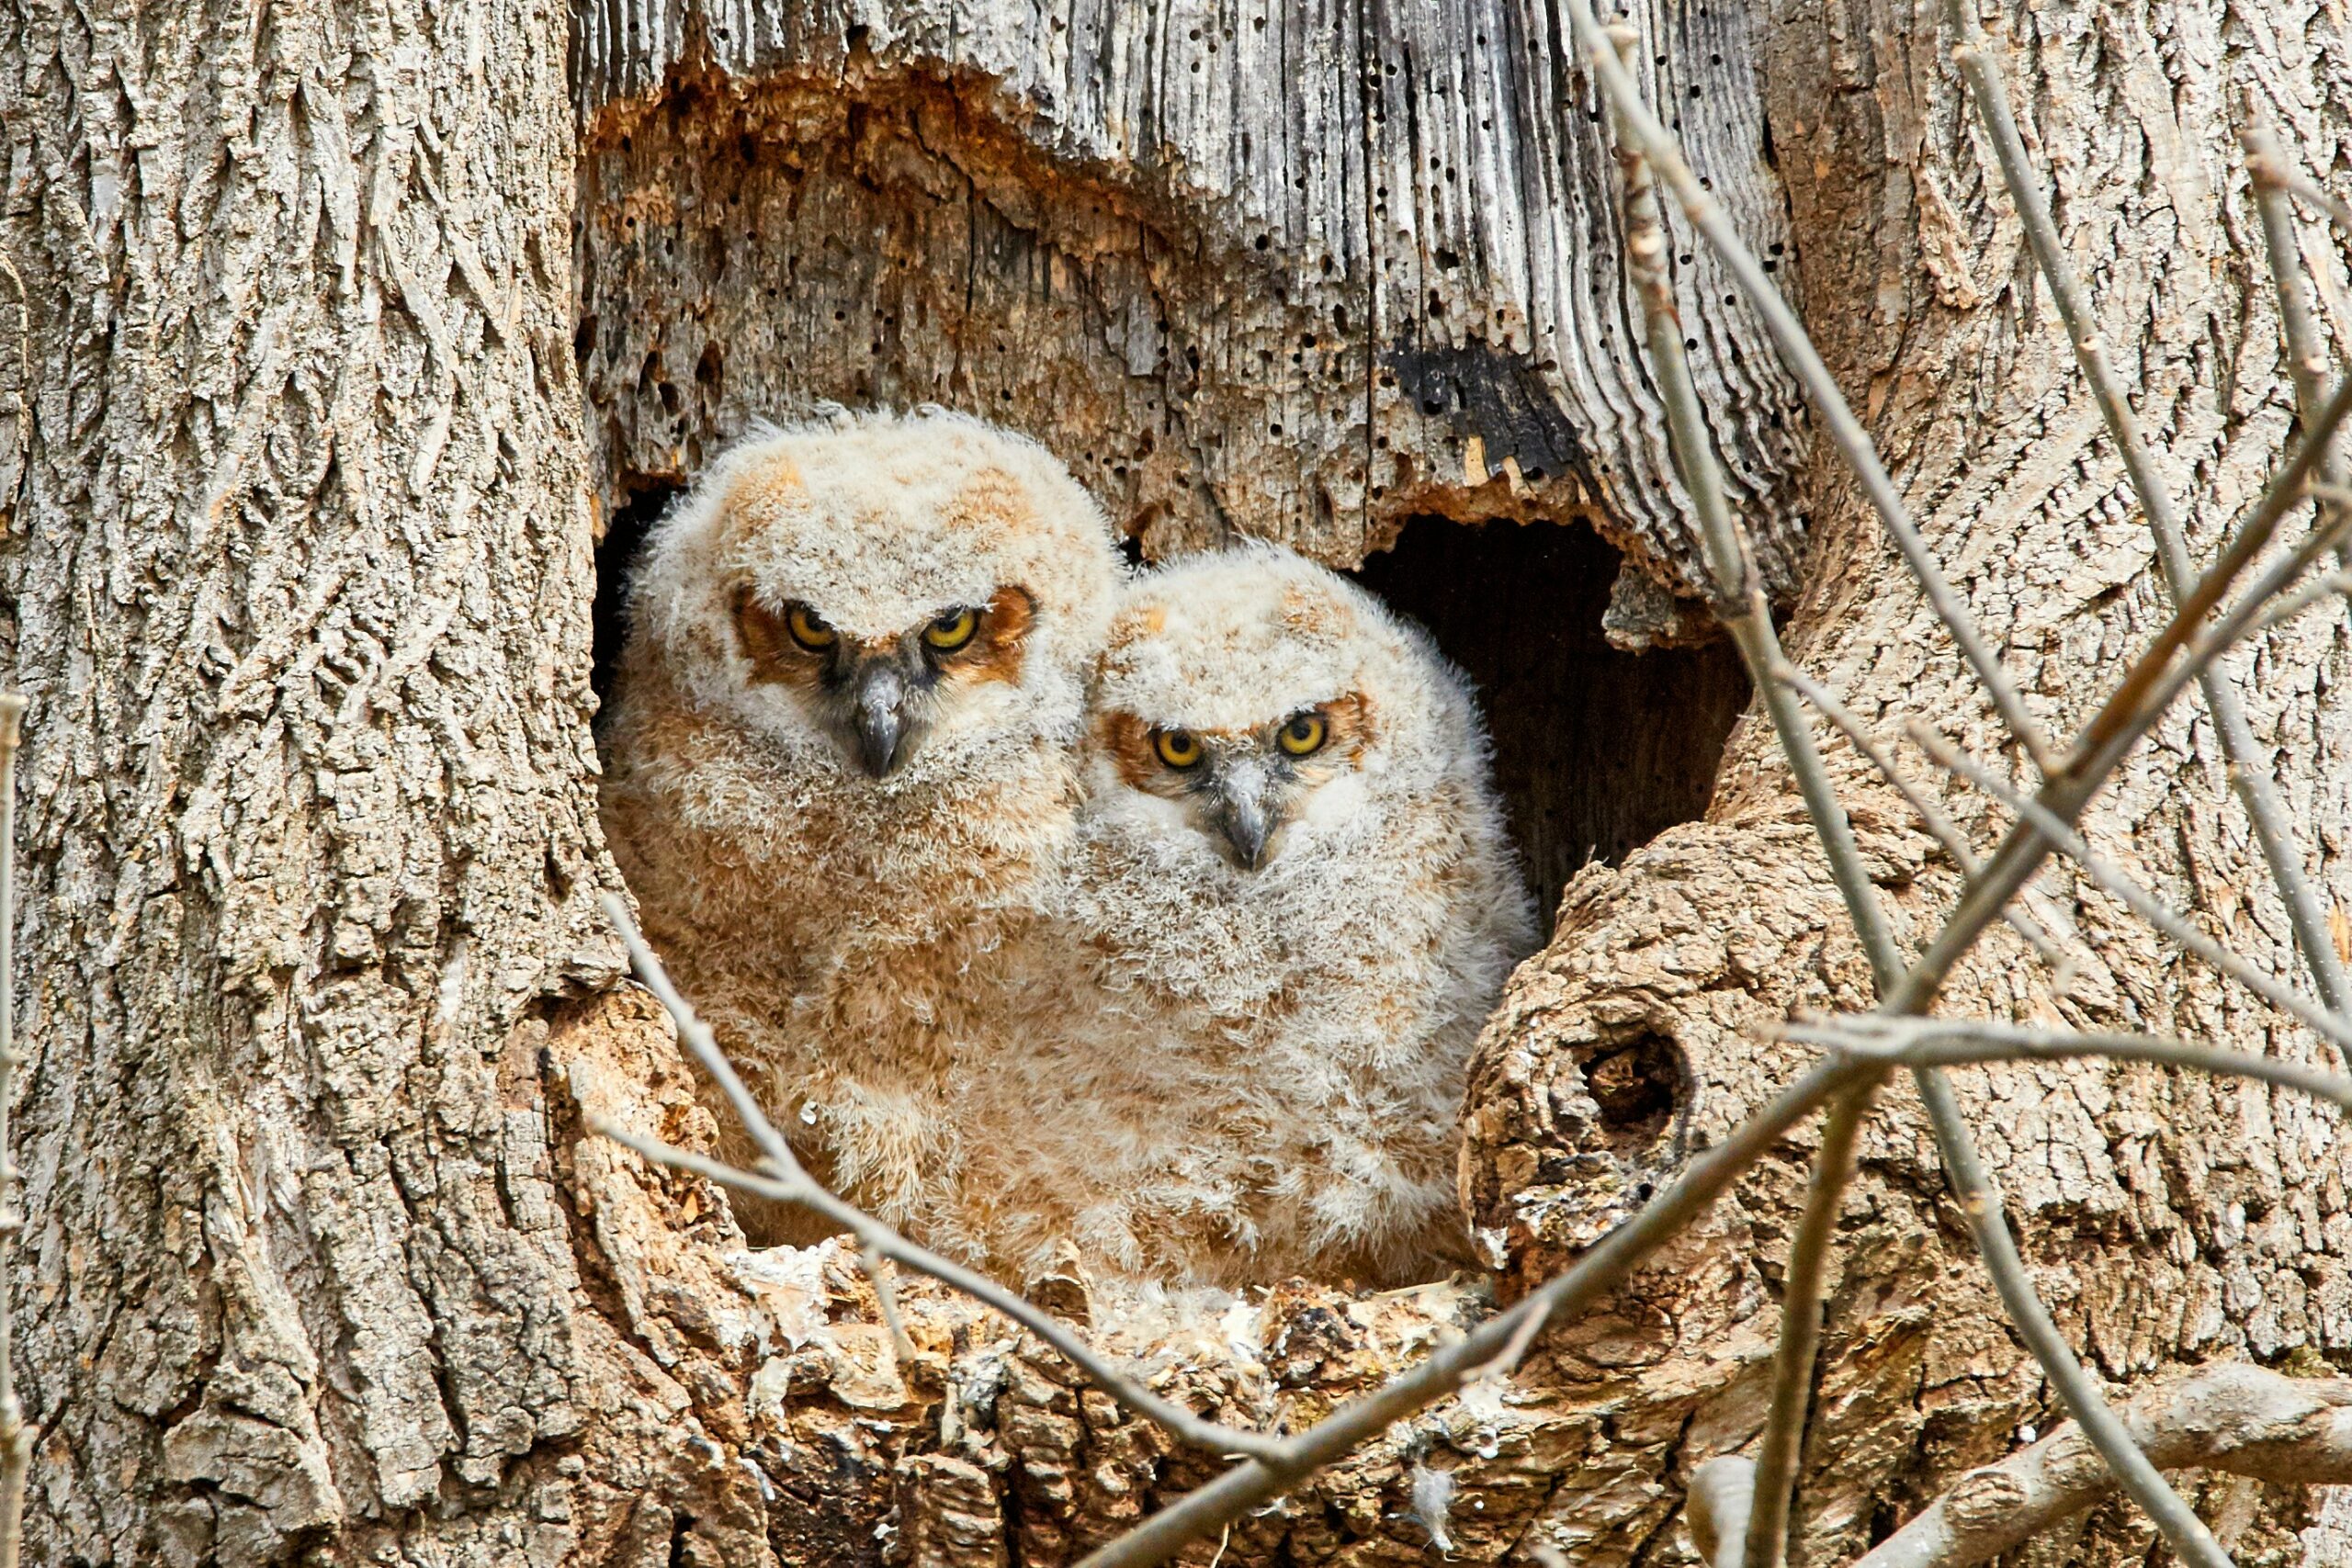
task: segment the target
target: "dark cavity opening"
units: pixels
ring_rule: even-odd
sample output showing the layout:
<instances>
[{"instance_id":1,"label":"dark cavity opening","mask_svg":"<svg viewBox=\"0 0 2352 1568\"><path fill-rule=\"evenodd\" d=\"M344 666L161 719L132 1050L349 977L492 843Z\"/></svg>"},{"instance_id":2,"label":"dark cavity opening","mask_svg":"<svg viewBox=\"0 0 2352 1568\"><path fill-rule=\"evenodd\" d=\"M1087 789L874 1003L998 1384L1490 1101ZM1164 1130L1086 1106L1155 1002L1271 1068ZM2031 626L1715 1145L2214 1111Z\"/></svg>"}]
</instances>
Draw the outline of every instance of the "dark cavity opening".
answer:
<instances>
[{"instance_id":1,"label":"dark cavity opening","mask_svg":"<svg viewBox=\"0 0 2352 1568\"><path fill-rule=\"evenodd\" d=\"M671 480L625 476L621 488L628 500L609 519L595 551L596 592L593 613L592 688L600 702L600 715L608 709L627 632L626 602L628 584L650 531L684 487Z\"/></svg>"},{"instance_id":2,"label":"dark cavity opening","mask_svg":"<svg viewBox=\"0 0 2352 1568\"><path fill-rule=\"evenodd\" d=\"M1476 683L1494 745L1498 783L1549 934L1563 887L1582 865L1596 860L1613 864L1667 827L1702 816L1729 729L1750 698L1750 685L1729 643L1634 654L1609 646L1600 625L1622 557L1592 530L1580 525L1493 523L1469 525L1423 517L1407 526L1391 550L1368 558L1356 577L1419 624Z\"/></svg>"}]
</instances>

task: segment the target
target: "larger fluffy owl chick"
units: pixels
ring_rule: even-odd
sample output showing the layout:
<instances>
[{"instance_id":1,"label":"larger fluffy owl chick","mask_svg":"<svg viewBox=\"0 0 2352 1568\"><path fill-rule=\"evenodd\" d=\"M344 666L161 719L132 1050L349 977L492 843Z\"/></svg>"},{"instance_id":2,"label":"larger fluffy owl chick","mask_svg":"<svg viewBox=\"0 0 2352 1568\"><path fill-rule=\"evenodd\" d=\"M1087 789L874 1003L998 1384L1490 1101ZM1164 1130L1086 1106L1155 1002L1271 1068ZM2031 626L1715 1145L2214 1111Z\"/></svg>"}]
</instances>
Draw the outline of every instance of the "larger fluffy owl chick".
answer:
<instances>
[{"instance_id":1,"label":"larger fluffy owl chick","mask_svg":"<svg viewBox=\"0 0 2352 1568\"><path fill-rule=\"evenodd\" d=\"M604 823L652 941L772 1113L836 1186L902 1223L959 1166L956 1086L1015 1024L1016 994L991 974L1007 937L1029 919L1070 838L1086 671L1099 649L1123 569L1101 511L1042 446L966 416L931 412L859 416L757 433L729 451L655 527L633 582L616 702L605 731Z\"/></svg>"},{"instance_id":2,"label":"larger fluffy owl chick","mask_svg":"<svg viewBox=\"0 0 2352 1568\"><path fill-rule=\"evenodd\" d=\"M1533 946L1534 919L1491 780L1489 746L1466 682L1418 631L1351 582L1280 548L1252 547L1181 562L1136 581L1123 596L1098 672L1069 918L1089 950L1101 1005L1070 1010L1099 1023L1026 1064L1045 1080L1017 1093L1043 1109L1020 1146L992 1141L989 1157L1029 1163L984 1184L1015 1194L997 1250L1025 1258L1047 1239L1018 1220L1061 1207L1080 1244L1113 1265L1228 1285L1301 1273L1383 1283L1426 1277L1466 1253L1454 1176L1458 1113L1471 1047L1512 965Z\"/></svg>"}]
</instances>

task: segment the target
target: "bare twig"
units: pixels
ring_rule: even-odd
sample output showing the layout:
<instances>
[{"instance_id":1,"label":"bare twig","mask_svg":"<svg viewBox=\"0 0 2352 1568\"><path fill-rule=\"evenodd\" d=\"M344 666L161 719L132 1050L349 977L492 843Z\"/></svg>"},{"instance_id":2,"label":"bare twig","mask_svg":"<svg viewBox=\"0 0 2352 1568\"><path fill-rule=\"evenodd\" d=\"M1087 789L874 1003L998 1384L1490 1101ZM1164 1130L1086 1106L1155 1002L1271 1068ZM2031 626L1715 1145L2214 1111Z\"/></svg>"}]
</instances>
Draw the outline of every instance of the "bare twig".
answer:
<instances>
[{"instance_id":1,"label":"bare twig","mask_svg":"<svg viewBox=\"0 0 2352 1568\"><path fill-rule=\"evenodd\" d=\"M2257 636L2297 618L2322 602L2352 593L2352 570L2338 570L2312 580L2296 592L2264 609L2248 628L2248 637Z\"/></svg>"},{"instance_id":2,"label":"bare twig","mask_svg":"<svg viewBox=\"0 0 2352 1568\"><path fill-rule=\"evenodd\" d=\"M2352 1077L2326 1072L2286 1060L2159 1036L2038 1029L1984 1021L1890 1018L1871 1013L1798 1021L1781 1026L1781 1037L1905 1066L1958 1066L2023 1060L2060 1060L2086 1056L2148 1063L2260 1081L2304 1093L2352 1111Z\"/></svg>"},{"instance_id":3,"label":"bare twig","mask_svg":"<svg viewBox=\"0 0 2352 1568\"><path fill-rule=\"evenodd\" d=\"M1736 286L1762 320L1783 360L1798 377L1838 451L1853 470L1933 610L1986 689L1997 714L2036 763L2046 770L2055 760L2046 736L1927 546L1865 432L1796 316L1736 231L1729 217L1681 156L1674 138L1642 102L1633 77L1612 53L1606 54L1600 29L1585 0L1572 0L1569 15L1614 115L1623 122L1622 142L1636 148L1672 193L1678 205L1724 263Z\"/></svg>"},{"instance_id":4,"label":"bare twig","mask_svg":"<svg viewBox=\"0 0 2352 1568\"><path fill-rule=\"evenodd\" d=\"M1810 1405L1813 1376L1818 1353L1829 1249L1852 1171L1859 1134L1878 1086L1872 1079L1834 1100L1824 1121L1821 1140L1810 1173L1804 1203L1785 1270L1781 1327L1774 1361L1771 1397L1757 1461L1748 1477L1748 1504L1736 1539L1745 1543L1745 1551L1708 1552L1719 1568L1774 1568L1785 1559L1790 1514ZM1729 1531L1730 1509L1718 1509Z\"/></svg>"},{"instance_id":5,"label":"bare twig","mask_svg":"<svg viewBox=\"0 0 2352 1568\"><path fill-rule=\"evenodd\" d=\"M2277 170L2278 182L2281 188L2324 215L2348 235L2352 235L2352 205L2297 170L2280 164Z\"/></svg>"},{"instance_id":6,"label":"bare twig","mask_svg":"<svg viewBox=\"0 0 2352 1568\"><path fill-rule=\"evenodd\" d=\"M2352 1021L2324 1009L2196 929L2187 917L2164 904L2115 864L2097 853L2080 833L1928 727L1914 720L1910 733L1932 757L2015 812L2072 860L2102 888L2126 905L2134 914L2228 977L2248 988L2352 1054Z\"/></svg>"},{"instance_id":7,"label":"bare twig","mask_svg":"<svg viewBox=\"0 0 2352 1568\"><path fill-rule=\"evenodd\" d=\"M2203 1468L2291 1484L2338 1484L2352 1481L2352 1382L2295 1379L2240 1363L2213 1367L2136 1396L2124 1406L2122 1419L2134 1442L2164 1469ZM2096 1503L2111 1489L2111 1480L2088 1460L2083 1437L2072 1425L2062 1425L2045 1438L2008 1458L1964 1474L1934 1503L1860 1560L1852 1568L1962 1568L1994 1558Z\"/></svg>"},{"instance_id":8,"label":"bare twig","mask_svg":"<svg viewBox=\"0 0 2352 1568\"><path fill-rule=\"evenodd\" d=\"M1280 1438L1216 1424L1166 1400L1125 1376L1053 1315L989 1278L925 1249L810 1179L727 1061L708 1029L677 990L616 896L605 895L601 906L624 940L639 976L670 1012L683 1043L728 1095L730 1104L776 1173L756 1175L639 1134L607 1119L597 1118L591 1130L654 1161L763 1197L801 1206L848 1232L876 1262L886 1258L945 1283L1026 1328L1069 1360L1117 1402L1190 1443L1214 1452L1283 1460L1289 1450ZM887 1322L896 1313L887 1277L872 1271ZM903 1338L903 1327L893 1327L894 1338Z\"/></svg>"},{"instance_id":9,"label":"bare twig","mask_svg":"<svg viewBox=\"0 0 2352 1568\"><path fill-rule=\"evenodd\" d=\"M1854 715L1826 688L1785 660L1775 671L1776 677L1791 685L1849 739L1849 743L1895 788L1964 876L1975 876L1982 862L1957 826L1894 761L1892 755ZM2019 906L2012 904L2004 908L2003 917L2051 967L2057 990L2065 992L2075 968L2072 961L2040 922Z\"/></svg>"},{"instance_id":10,"label":"bare twig","mask_svg":"<svg viewBox=\"0 0 2352 1568\"><path fill-rule=\"evenodd\" d=\"M738 1120L782 1183L817 1190L781 1134L777 1132L717 1043L714 1034L676 988L662 963L638 930L626 901L609 891L600 897L599 906L623 941L635 972L669 1013L683 1043L703 1068L719 1085Z\"/></svg>"},{"instance_id":11,"label":"bare twig","mask_svg":"<svg viewBox=\"0 0 2352 1568\"><path fill-rule=\"evenodd\" d=\"M2276 621L2286 591L2325 553L2342 549L2352 532L2352 507L2336 501L2334 487L2313 485L2312 497L2327 506L2324 519L2259 575L2250 590L2189 642L2181 660L2155 682L2146 697L2148 721L2164 712L2183 689L2247 637ZM2348 378L2339 404L2352 406L2352 378ZM2324 595L2314 595L2293 605L2299 611Z\"/></svg>"},{"instance_id":12,"label":"bare twig","mask_svg":"<svg viewBox=\"0 0 2352 1568\"><path fill-rule=\"evenodd\" d=\"M894 1355L903 1368L916 1354L898 1303L890 1261L868 1244L860 1252L862 1267L876 1289L878 1309L891 1339Z\"/></svg>"},{"instance_id":13,"label":"bare twig","mask_svg":"<svg viewBox=\"0 0 2352 1568\"><path fill-rule=\"evenodd\" d=\"M2324 400L2327 362L2321 345L2318 327L2311 310L2306 274L2288 183L2294 172L2282 145L2256 108L2253 121L2240 135L2265 236L2267 261L2280 317L2282 346L2300 418L2308 425L2317 418ZM2323 479L2339 479L2342 468L2331 453L2324 454L2316 470Z\"/></svg>"},{"instance_id":14,"label":"bare twig","mask_svg":"<svg viewBox=\"0 0 2352 1568\"><path fill-rule=\"evenodd\" d=\"M1951 53L1967 82L2038 265L2064 321L2079 368L2089 385L2154 537L2162 580L2177 605L2196 578L2181 518L2151 454L2135 412L2110 361L2097 318L2065 254L2054 220L2015 121L1993 50L1977 21L1974 0L1947 0L1947 15L1961 41ZM2232 766L2229 775L2245 808L2323 1002L2339 1011L2348 1004L2345 975L2327 931L2326 916L2306 875L2301 848L2288 825L2266 769L2256 766L2256 745L2233 682L2217 667L2208 666L2198 679Z\"/></svg>"},{"instance_id":15,"label":"bare twig","mask_svg":"<svg viewBox=\"0 0 2352 1568\"><path fill-rule=\"evenodd\" d=\"M1524 1315L1501 1350L1492 1360L1474 1370L1471 1380L1506 1381L1550 1321L1550 1310L1547 1306Z\"/></svg>"},{"instance_id":16,"label":"bare twig","mask_svg":"<svg viewBox=\"0 0 2352 1568\"><path fill-rule=\"evenodd\" d=\"M1254 1460L1198 1489L1082 1559L1079 1568L1149 1568L1268 1501L1403 1418L1452 1393L1508 1347L1527 1314L1540 1312L1566 1323L1617 1287L1645 1258L1680 1230L1790 1129L1832 1097L1871 1075L1872 1069L1842 1061L1814 1066L1718 1144L1694 1158L1668 1188L1588 1250L1570 1269L1405 1373L1290 1439L1294 1462L1283 1466Z\"/></svg>"},{"instance_id":17,"label":"bare twig","mask_svg":"<svg viewBox=\"0 0 2352 1568\"><path fill-rule=\"evenodd\" d=\"M1745 533L1730 508L1704 417L1690 377L1669 283L1663 270L1666 243L1646 159L1614 96L1630 270L1644 311L1651 362L1667 415L1671 456L1699 518L1702 549L1716 592L1715 614L1736 643L1771 721L1848 909L1860 935L1882 993L1899 978L1904 967L1849 821L1794 695L1770 676L1785 661L1767 608L1750 578ZM1607 42L1622 52L1634 45L1631 28L1611 27Z\"/></svg>"},{"instance_id":18,"label":"bare twig","mask_svg":"<svg viewBox=\"0 0 2352 1568\"><path fill-rule=\"evenodd\" d=\"M10 1119L16 1071L20 1064L16 1051L14 1005L16 766L27 699L13 694L0 695L0 1568L16 1568L20 1557L23 1513L32 1436L23 1414L13 1374L12 1312L9 1303L15 1241L22 1227Z\"/></svg>"}]
</instances>

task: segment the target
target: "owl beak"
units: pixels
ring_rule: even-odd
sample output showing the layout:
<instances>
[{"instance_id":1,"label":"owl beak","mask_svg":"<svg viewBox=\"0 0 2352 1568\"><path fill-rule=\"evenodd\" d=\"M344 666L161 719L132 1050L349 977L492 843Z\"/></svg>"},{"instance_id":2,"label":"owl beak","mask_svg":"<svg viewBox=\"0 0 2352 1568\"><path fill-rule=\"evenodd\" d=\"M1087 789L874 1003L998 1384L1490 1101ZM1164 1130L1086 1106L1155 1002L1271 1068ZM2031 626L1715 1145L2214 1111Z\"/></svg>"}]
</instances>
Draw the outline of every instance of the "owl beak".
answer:
<instances>
[{"instance_id":1,"label":"owl beak","mask_svg":"<svg viewBox=\"0 0 2352 1568\"><path fill-rule=\"evenodd\" d=\"M1216 781L1218 801L1214 821L1227 846L1228 857L1237 866L1252 871L1261 868L1269 857L1268 848L1279 824L1267 798L1269 781L1261 770L1245 766L1233 769Z\"/></svg>"},{"instance_id":2,"label":"owl beak","mask_svg":"<svg viewBox=\"0 0 2352 1568\"><path fill-rule=\"evenodd\" d=\"M904 713L909 690L903 673L890 663L877 660L857 674L854 693L859 761L869 775L877 779L888 776L905 761L907 730Z\"/></svg>"}]
</instances>

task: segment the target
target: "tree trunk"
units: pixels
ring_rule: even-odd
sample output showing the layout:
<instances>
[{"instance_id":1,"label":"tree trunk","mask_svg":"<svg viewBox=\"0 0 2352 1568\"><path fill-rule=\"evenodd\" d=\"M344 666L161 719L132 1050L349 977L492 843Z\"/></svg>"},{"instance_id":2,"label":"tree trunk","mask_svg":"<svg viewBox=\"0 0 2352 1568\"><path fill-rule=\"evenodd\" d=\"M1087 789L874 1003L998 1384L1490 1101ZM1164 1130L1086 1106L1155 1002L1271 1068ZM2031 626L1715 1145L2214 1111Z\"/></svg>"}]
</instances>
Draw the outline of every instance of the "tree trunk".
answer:
<instances>
[{"instance_id":1,"label":"tree trunk","mask_svg":"<svg viewBox=\"0 0 2352 1568\"><path fill-rule=\"evenodd\" d=\"M545 6L8 5L0 46L9 174L0 231L31 301L29 419L0 418L12 678L34 698L24 807L28 1075L17 1133L29 1223L13 1290L36 1450L31 1561L1055 1564L1214 1472L969 1305L910 1288L905 1365L842 1247L747 1254L718 1194L585 1135L592 1115L692 1145L713 1134L662 1022L616 975L592 896L617 884L596 833L589 682L593 512L687 473L745 418L811 400L939 400L1036 430L1155 551L1251 532L1354 566L1417 514L1591 523L1626 558L1608 615L1623 646L1694 639L1695 558L1618 264L1606 147L1549 8L1477 0L1304 12L1110 4L1059 15L746 4L585 8L566 98L564 16ZM1811 321L1946 564L2057 732L2165 615L2146 539L1960 100L1934 10L1637 6L1655 86L1758 250L1803 264ZM1800 1053L1756 1033L1794 1008L1866 1004L1869 976L1762 727L1735 730L1705 817L1581 874L1488 1034L1469 1113L1465 1183L1506 1292L1558 1265L1792 1073ZM2000 36L2075 250L2203 547L2261 484L2291 409L2232 131L2246 85L2319 170L2345 157L2352 46L2332 12L2050 4ZM1799 1137L1599 1316L1553 1334L1516 1380L1412 1422L1197 1560L1495 1562L1550 1542L1581 1563L1689 1562L1677 1511L1690 1467L1753 1438L1805 1154ZM2096 1371L2119 1382L2216 1357L2312 1367L2352 1355L2345 1166L2322 1111L2269 1091L2096 1066L2034 1066L1960 1080L2048 1298ZM2052 1415L2038 1372L2000 1324L1908 1093L1891 1094L1848 1207L1800 1523L1808 1561L1837 1562ZM1790 385L1713 266L1678 226L1678 287L1718 434L1802 660L1884 728L1918 714L2002 756L1992 719L1835 463L1805 453ZM1482 1280L1376 1297L1296 1287L1210 1326L1116 1286L1073 1280L1056 1300L1233 1420L1307 1419L1483 1309ZM2078 968L2068 990L1998 934L1955 980L1949 1010L2178 1031L2300 1058L2318 1051L2054 868L2036 897ZM2297 962L2202 715L2184 705L2094 809L2091 838L2277 974ZM2315 873L2341 905L2351 812L2341 616L2314 616L2239 661ZM1873 869L1914 936L1949 908L1958 879L1891 795L1833 749ZM1674 775L1695 802L1737 694L1719 661L1662 694L1706 694L1607 794ZM2199 1499L2244 1562L2292 1556L2298 1497L2218 1480ZM2111 1505L2049 1561L2142 1555L2147 1527ZM2000 814L1952 795L1983 843Z\"/></svg>"},{"instance_id":2,"label":"tree trunk","mask_svg":"<svg viewBox=\"0 0 2352 1568\"><path fill-rule=\"evenodd\" d=\"M2052 734L2068 735L2169 615L2149 537L1952 70L1939 7L1779 7L1761 67L1803 258L1808 321L1942 561ZM1708 816L1571 886L1552 950L1522 970L1488 1036L1465 1156L1481 1233L1514 1280L1550 1270L1789 1076L1808 1053L1760 1036L1792 1010L1866 1006L1870 976L1766 727L1745 723L1734 735ZM2065 232L2201 560L2260 491L2294 421L2259 233L2234 134L2250 96L2317 170L2338 166L2352 96L2342 17L2177 6L2058 6L1987 16ZM2290 1093L2087 1062L1967 1071L1956 1082L2045 1299L2092 1371L2118 1385L2217 1358L2318 1371L2352 1356L2352 1241L2335 1113ZM2005 1322L1944 1184L1916 1098L1900 1084L1870 1130L1845 1211L1799 1519L1806 1561L1837 1562L1914 1511L1953 1476L2057 1419L2053 1394ZM1656 1436L1619 1453L1649 1482L1572 1506L1582 1529L1613 1511L1627 1540L1661 1517L1688 1467L1752 1434L1806 1146L1719 1205L1703 1265L1655 1272L1604 1321L1555 1336L1551 1377L1609 1390L1611 1415ZM1822 453L1809 476L1815 547L1789 649L1883 733L1918 716L2014 773L2025 767L1835 457ZM2032 903L2077 967L2065 989L2006 931L1990 937L1947 989L1948 1013L2169 1032L2325 1064L2328 1049L2155 936L2062 862L2040 877ZM2302 967L2206 714L2191 694L2142 747L2088 815L2090 841L2260 968L2300 981ZM2333 696L2348 671L2342 611L2310 617L2231 661L2323 895L2345 908L2352 717ZM1829 758L1900 931L1923 942L1953 903L1960 878L1869 766L1838 742ZM2199 1500L2240 1562L2296 1558L2294 1497L2217 1478ZM2099 1509L2077 1549L2086 1561L2138 1560L2153 1538L2146 1521L2120 1503ZM2312 234L2335 344L2346 343L2343 251ZM1982 848L2007 819L1980 795L1940 792ZM1937 771L1905 745L1915 777Z\"/></svg>"},{"instance_id":3,"label":"tree trunk","mask_svg":"<svg viewBox=\"0 0 2352 1568\"><path fill-rule=\"evenodd\" d=\"M594 1164L543 1082L551 1035L582 1035L560 999L610 983L616 954L592 897L616 881L596 832L587 660L593 556L570 325L573 122L561 85L566 16L557 7L50 6L28 0L0 21L9 181L1 236L29 291L32 418L6 549L11 679L33 698L24 810L28 1074L18 1128L29 1221L12 1280L35 1451L28 1561L47 1563L403 1561L454 1564L666 1560L684 1510L714 1518L751 1478L676 1443L690 1403L608 1299L586 1202ZM648 1115L688 1105L680 1071L606 1032Z\"/></svg>"}]
</instances>

